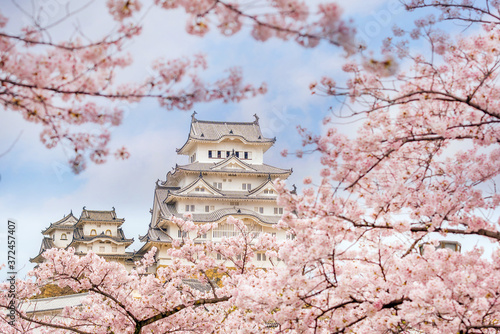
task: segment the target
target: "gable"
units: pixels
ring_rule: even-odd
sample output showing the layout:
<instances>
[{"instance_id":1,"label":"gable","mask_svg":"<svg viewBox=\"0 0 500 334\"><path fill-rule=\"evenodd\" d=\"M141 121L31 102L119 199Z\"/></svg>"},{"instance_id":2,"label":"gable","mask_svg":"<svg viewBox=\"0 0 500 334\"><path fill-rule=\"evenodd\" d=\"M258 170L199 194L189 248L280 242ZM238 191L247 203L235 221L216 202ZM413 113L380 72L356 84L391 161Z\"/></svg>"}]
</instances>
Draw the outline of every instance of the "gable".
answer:
<instances>
[{"instance_id":1,"label":"gable","mask_svg":"<svg viewBox=\"0 0 500 334\"><path fill-rule=\"evenodd\" d=\"M200 178L195 181L189 185L182 189L176 194L180 195L182 194L199 195L212 195L216 196L221 194L219 192L206 182L203 178Z\"/></svg>"},{"instance_id":2,"label":"gable","mask_svg":"<svg viewBox=\"0 0 500 334\"><path fill-rule=\"evenodd\" d=\"M236 171L234 170L245 171L256 171L256 170L247 164L246 164L234 156L231 156L231 157L224 161L218 164L211 168L213 170L229 170Z\"/></svg>"}]
</instances>

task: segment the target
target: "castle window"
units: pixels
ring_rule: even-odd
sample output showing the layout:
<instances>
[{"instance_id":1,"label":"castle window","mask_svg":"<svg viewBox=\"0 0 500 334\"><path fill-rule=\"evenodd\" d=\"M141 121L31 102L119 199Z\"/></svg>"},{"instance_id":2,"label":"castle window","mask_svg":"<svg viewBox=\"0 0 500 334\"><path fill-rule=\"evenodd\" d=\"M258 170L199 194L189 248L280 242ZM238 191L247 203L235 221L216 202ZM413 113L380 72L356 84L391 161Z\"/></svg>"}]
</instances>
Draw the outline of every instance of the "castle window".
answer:
<instances>
[{"instance_id":1,"label":"castle window","mask_svg":"<svg viewBox=\"0 0 500 334\"><path fill-rule=\"evenodd\" d=\"M208 206L205 206L205 212L210 212L210 206L206 205Z\"/></svg>"},{"instance_id":2,"label":"castle window","mask_svg":"<svg viewBox=\"0 0 500 334\"><path fill-rule=\"evenodd\" d=\"M184 231L178 230L178 238L184 238L188 237L188 232Z\"/></svg>"},{"instance_id":3,"label":"castle window","mask_svg":"<svg viewBox=\"0 0 500 334\"><path fill-rule=\"evenodd\" d=\"M244 159L250 160L251 158L252 160L252 152L246 152L248 151L244 152Z\"/></svg>"},{"instance_id":4,"label":"castle window","mask_svg":"<svg viewBox=\"0 0 500 334\"><path fill-rule=\"evenodd\" d=\"M208 157L210 158L214 157L212 156L212 152L210 149L208 152Z\"/></svg>"},{"instance_id":5,"label":"castle window","mask_svg":"<svg viewBox=\"0 0 500 334\"><path fill-rule=\"evenodd\" d=\"M264 190L264 194L274 194L274 191L269 189L270 190L266 189Z\"/></svg>"},{"instance_id":6,"label":"castle window","mask_svg":"<svg viewBox=\"0 0 500 334\"><path fill-rule=\"evenodd\" d=\"M105 247L104 246L100 246L99 248L99 252L105 252Z\"/></svg>"},{"instance_id":7,"label":"castle window","mask_svg":"<svg viewBox=\"0 0 500 334\"><path fill-rule=\"evenodd\" d=\"M241 204L238 202L230 202L230 206L238 206Z\"/></svg>"},{"instance_id":8,"label":"castle window","mask_svg":"<svg viewBox=\"0 0 500 334\"><path fill-rule=\"evenodd\" d=\"M460 243L453 241L440 241L438 248L447 249L454 251L459 252L461 251L461 247Z\"/></svg>"},{"instance_id":9,"label":"castle window","mask_svg":"<svg viewBox=\"0 0 500 334\"><path fill-rule=\"evenodd\" d=\"M437 247L439 249L447 249L451 251L461 252L461 244L455 241L448 241L442 240L444 241L440 241ZM421 255L425 254L424 253L424 248L427 243L424 243L419 245L419 250Z\"/></svg>"},{"instance_id":10,"label":"castle window","mask_svg":"<svg viewBox=\"0 0 500 334\"><path fill-rule=\"evenodd\" d=\"M92 251L93 247L91 246L87 246L87 251Z\"/></svg>"},{"instance_id":11,"label":"castle window","mask_svg":"<svg viewBox=\"0 0 500 334\"><path fill-rule=\"evenodd\" d=\"M251 190L251 184L249 183L243 183L242 185L242 189L245 190Z\"/></svg>"},{"instance_id":12,"label":"castle window","mask_svg":"<svg viewBox=\"0 0 500 334\"><path fill-rule=\"evenodd\" d=\"M185 207L185 211L187 212L191 212L189 211L194 212L195 210L195 205L186 205Z\"/></svg>"},{"instance_id":13,"label":"castle window","mask_svg":"<svg viewBox=\"0 0 500 334\"><path fill-rule=\"evenodd\" d=\"M283 208L279 208L275 207L274 210L274 214L277 215L279 214L280 215L284 214L283 213Z\"/></svg>"},{"instance_id":14,"label":"castle window","mask_svg":"<svg viewBox=\"0 0 500 334\"><path fill-rule=\"evenodd\" d=\"M257 261L266 261L266 257L265 253L257 253Z\"/></svg>"},{"instance_id":15,"label":"castle window","mask_svg":"<svg viewBox=\"0 0 500 334\"><path fill-rule=\"evenodd\" d=\"M222 189L222 183L214 182L213 183L213 187L218 189Z\"/></svg>"},{"instance_id":16,"label":"castle window","mask_svg":"<svg viewBox=\"0 0 500 334\"><path fill-rule=\"evenodd\" d=\"M217 158L222 158L222 151L217 151Z\"/></svg>"},{"instance_id":17,"label":"castle window","mask_svg":"<svg viewBox=\"0 0 500 334\"><path fill-rule=\"evenodd\" d=\"M236 157L240 158L238 157L240 157L240 152L238 151L235 152Z\"/></svg>"},{"instance_id":18,"label":"castle window","mask_svg":"<svg viewBox=\"0 0 500 334\"><path fill-rule=\"evenodd\" d=\"M262 214L264 213L264 208L262 207L254 207L254 211Z\"/></svg>"},{"instance_id":19,"label":"castle window","mask_svg":"<svg viewBox=\"0 0 500 334\"><path fill-rule=\"evenodd\" d=\"M230 151L226 151L226 157L229 157L231 153Z\"/></svg>"},{"instance_id":20,"label":"castle window","mask_svg":"<svg viewBox=\"0 0 500 334\"><path fill-rule=\"evenodd\" d=\"M195 191L198 192L204 192L205 190L206 189L202 187L199 187L195 188Z\"/></svg>"},{"instance_id":21,"label":"castle window","mask_svg":"<svg viewBox=\"0 0 500 334\"><path fill-rule=\"evenodd\" d=\"M223 260L223 258L221 254L219 253L218 252L216 256L217 260Z\"/></svg>"},{"instance_id":22,"label":"castle window","mask_svg":"<svg viewBox=\"0 0 500 334\"><path fill-rule=\"evenodd\" d=\"M97 234L96 230L94 229L92 229L90 233L91 236L96 236Z\"/></svg>"},{"instance_id":23,"label":"castle window","mask_svg":"<svg viewBox=\"0 0 500 334\"><path fill-rule=\"evenodd\" d=\"M192 164L195 160L196 162L196 153L195 153L190 157L190 161Z\"/></svg>"},{"instance_id":24,"label":"castle window","mask_svg":"<svg viewBox=\"0 0 500 334\"><path fill-rule=\"evenodd\" d=\"M112 247L112 252L117 252L117 247L115 246Z\"/></svg>"},{"instance_id":25,"label":"castle window","mask_svg":"<svg viewBox=\"0 0 500 334\"><path fill-rule=\"evenodd\" d=\"M107 229L109 230L106 230L105 234L109 236L112 236L112 234L111 230Z\"/></svg>"},{"instance_id":26,"label":"castle window","mask_svg":"<svg viewBox=\"0 0 500 334\"><path fill-rule=\"evenodd\" d=\"M67 240L67 235L63 233L62 235L61 233L61 240Z\"/></svg>"},{"instance_id":27,"label":"castle window","mask_svg":"<svg viewBox=\"0 0 500 334\"><path fill-rule=\"evenodd\" d=\"M235 236L239 233L237 232L239 231L235 230L234 225L225 223L217 225L217 228L213 229L212 232L214 238L231 237Z\"/></svg>"}]
</instances>

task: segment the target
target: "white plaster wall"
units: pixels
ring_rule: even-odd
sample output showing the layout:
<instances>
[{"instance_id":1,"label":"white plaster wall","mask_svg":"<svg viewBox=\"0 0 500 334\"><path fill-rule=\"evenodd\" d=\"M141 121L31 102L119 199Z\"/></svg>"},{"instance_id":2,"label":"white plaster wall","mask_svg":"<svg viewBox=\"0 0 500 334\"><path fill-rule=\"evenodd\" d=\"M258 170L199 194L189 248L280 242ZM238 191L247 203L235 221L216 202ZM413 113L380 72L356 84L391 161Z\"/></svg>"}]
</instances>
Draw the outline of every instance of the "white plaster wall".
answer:
<instances>
[{"instance_id":1,"label":"white plaster wall","mask_svg":"<svg viewBox=\"0 0 500 334\"><path fill-rule=\"evenodd\" d=\"M205 206L209 206L209 213L221 209L226 208L230 208L234 207L255 211L255 208L263 207L263 213L257 212L260 214L274 216L279 216L279 214L275 215L274 212L274 208L280 207L274 202L265 201L261 201L253 200L255 201L245 200L215 200L211 199L201 200L190 200L184 199L180 200L176 203L177 211L182 214L187 213L207 213L205 210ZM184 210L186 205L195 205L195 211L193 212Z\"/></svg>"},{"instance_id":2,"label":"white plaster wall","mask_svg":"<svg viewBox=\"0 0 500 334\"><path fill-rule=\"evenodd\" d=\"M232 153L232 150L239 151L247 151L252 153L251 159L243 160L241 156L240 158L244 161L251 164L263 164L263 147L259 145L253 145L245 144L238 140L234 139L218 143L198 143L190 153L189 156L196 152L196 161L205 163L210 162L219 162L226 158L226 152L229 151ZM208 158L208 150L218 150L222 151L222 158Z\"/></svg>"},{"instance_id":3,"label":"white plaster wall","mask_svg":"<svg viewBox=\"0 0 500 334\"><path fill-rule=\"evenodd\" d=\"M83 227L83 231L85 236L90 236L91 234L92 229L96 230L97 235L101 234L103 231L105 235L106 230L110 230L111 232L111 236L117 236L117 228L118 223L97 223L91 222L93 223L85 223Z\"/></svg>"},{"instance_id":4,"label":"white plaster wall","mask_svg":"<svg viewBox=\"0 0 500 334\"><path fill-rule=\"evenodd\" d=\"M72 241L73 235L72 231L64 230L56 230L50 235L53 239L55 246L59 248L63 248L65 247ZM61 240L61 238L62 234L66 234L67 240Z\"/></svg>"}]
</instances>

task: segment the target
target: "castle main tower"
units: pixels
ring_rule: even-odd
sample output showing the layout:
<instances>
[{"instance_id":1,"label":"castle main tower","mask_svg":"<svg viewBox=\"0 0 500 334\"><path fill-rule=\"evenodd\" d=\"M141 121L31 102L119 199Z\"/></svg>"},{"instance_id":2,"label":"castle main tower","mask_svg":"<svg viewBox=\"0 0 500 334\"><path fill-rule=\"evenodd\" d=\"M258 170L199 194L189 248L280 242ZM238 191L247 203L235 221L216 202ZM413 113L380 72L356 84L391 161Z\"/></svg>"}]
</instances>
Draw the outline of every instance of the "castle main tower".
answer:
<instances>
[{"instance_id":1,"label":"castle main tower","mask_svg":"<svg viewBox=\"0 0 500 334\"><path fill-rule=\"evenodd\" d=\"M176 165L172 172L168 172L165 181L158 181L155 189L151 221L147 234L139 238L146 243L138 253L144 253L154 246L158 249L156 256L158 266L167 266L171 260L166 253L173 240L182 238L187 233L182 231L171 221L172 217L183 218L186 213L190 213L194 223L199 224L218 222L218 227L197 240L201 242L210 240L215 243L222 238L236 235L237 231L232 224L226 223L229 216L240 219L255 233L270 233L280 238L285 238L285 232L273 228L283 213L283 209L276 204L277 193L273 182L276 178L285 179L289 177L293 170L271 166L264 163L264 153L274 145L275 138L266 138L262 135L257 114L253 122L226 122L197 120L193 112L188 138L182 147L177 150L177 154L189 156L189 163L184 165ZM265 267L269 264L264 253L257 253L254 260L258 266Z\"/></svg>"}]
</instances>

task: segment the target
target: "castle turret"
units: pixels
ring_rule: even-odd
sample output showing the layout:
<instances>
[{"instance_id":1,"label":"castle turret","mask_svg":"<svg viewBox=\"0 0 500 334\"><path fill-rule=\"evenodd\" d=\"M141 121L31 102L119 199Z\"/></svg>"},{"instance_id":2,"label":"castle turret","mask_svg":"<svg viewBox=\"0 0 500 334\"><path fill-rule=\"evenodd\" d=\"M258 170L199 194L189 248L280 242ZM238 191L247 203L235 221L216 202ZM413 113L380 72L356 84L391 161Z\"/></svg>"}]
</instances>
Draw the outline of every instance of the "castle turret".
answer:
<instances>
[{"instance_id":1,"label":"castle turret","mask_svg":"<svg viewBox=\"0 0 500 334\"><path fill-rule=\"evenodd\" d=\"M44 238L38 255L29 261L40 264L44 260L42 255L47 249L54 248L66 248L73 247L76 254L86 254L91 251L107 259L117 261L129 265L133 265L133 253L126 252L126 248L133 243L133 239L126 238L121 226L124 222L124 218L118 218L116 214L115 209L107 211L88 210L84 207L79 219L73 216L72 212L67 216L60 220L52 224L46 229L42 231Z\"/></svg>"}]
</instances>

